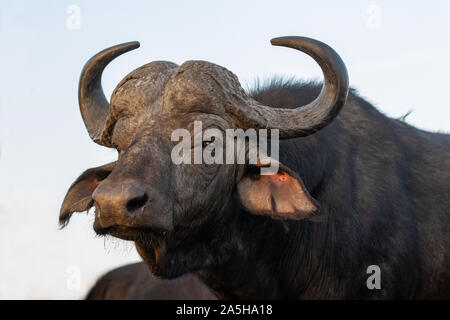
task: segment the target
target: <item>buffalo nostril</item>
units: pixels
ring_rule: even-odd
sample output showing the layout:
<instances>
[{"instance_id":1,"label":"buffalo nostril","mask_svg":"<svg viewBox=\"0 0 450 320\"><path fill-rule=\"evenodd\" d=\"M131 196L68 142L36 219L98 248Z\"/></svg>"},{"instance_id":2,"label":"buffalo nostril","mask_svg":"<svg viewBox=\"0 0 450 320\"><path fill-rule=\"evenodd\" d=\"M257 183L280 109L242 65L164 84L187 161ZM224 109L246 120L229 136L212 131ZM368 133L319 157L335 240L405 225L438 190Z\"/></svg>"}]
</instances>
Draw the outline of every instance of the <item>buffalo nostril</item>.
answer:
<instances>
[{"instance_id":1,"label":"buffalo nostril","mask_svg":"<svg viewBox=\"0 0 450 320\"><path fill-rule=\"evenodd\" d=\"M133 212L143 207L144 207L148 200L148 197L146 193L143 194L143 195L136 197L128 201L126 205L128 212Z\"/></svg>"}]
</instances>

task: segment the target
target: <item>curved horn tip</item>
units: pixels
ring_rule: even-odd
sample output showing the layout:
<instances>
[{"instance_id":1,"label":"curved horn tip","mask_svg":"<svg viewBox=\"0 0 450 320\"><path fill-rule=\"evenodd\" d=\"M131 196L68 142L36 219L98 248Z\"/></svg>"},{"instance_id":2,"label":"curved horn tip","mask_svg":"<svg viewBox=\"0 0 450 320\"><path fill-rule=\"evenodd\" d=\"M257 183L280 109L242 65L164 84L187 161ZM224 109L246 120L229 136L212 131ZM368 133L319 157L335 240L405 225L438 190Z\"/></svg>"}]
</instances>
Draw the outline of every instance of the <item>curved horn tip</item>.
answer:
<instances>
[{"instance_id":1,"label":"curved horn tip","mask_svg":"<svg viewBox=\"0 0 450 320\"><path fill-rule=\"evenodd\" d=\"M134 49L139 48L140 46L140 42L138 41L131 41L129 42L123 43L123 45L127 45L126 46L131 48Z\"/></svg>"},{"instance_id":2,"label":"curved horn tip","mask_svg":"<svg viewBox=\"0 0 450 320\"><path fill-rule=\"evenodd\" d=\"M272 45L277 46L285 46L290 47L294 46L296 42L301 41L307 42L310 43L314 43L327 46L326 44L318 40L312 38L299 36L282 36L284 37L280 37L272 38L270 41Z\"/></svg>"},{"instance_id":3,"label":"curved horn tip","mask_svg":"<svg viewBox=\"0 0 450 320\"><path fill-rule=\"evenodd\" d=\"M275 37L277 38L272 38L270 41L271 45L278 45L280 40L286 37Z\"/></svg>"},{"instance_id":4,"label":"curved horn tip","mask_svg":"<svg viewBox=\"0 0 450 320\"><path fill-rule=\"evenodd\" d=\"M284 37L279 37L273 38L270 40L271 44L277 46L284 45L287 41L292 40L298 39L299 38L303 38L304 40L304 37L294 36L282 36Z\"/></svg>"},{"instance_id":5,"label":"curved horn tip","mask_svg":"<svg viewBox=\"0 0 450 320\"><path fill-rule=\"evenodd\" d=\"M122 44L115 45L111 47L105 49L101 52L109 52L112 50L119 50L119 52L130 52L128 51L134 50L140 47L140 43L137 41L129 41L131 42L120 43ZM123 54L121 53L118 55Z\"/></svg>"},{"instance_id":6,"label":"curved horn tip","mask_svg":"<svg viewBox=\"0 0 450 320\"><path fill-rule=\"evenodd\" d=\"M92 58L90 59L93 59L102 54L107 52L108 53L113 53L115 57L124 53L127 52L134 50L140 47L140 43L137 41L131 41L112 46L105 49L100 52Z\"/></svg>"}]
</instances>

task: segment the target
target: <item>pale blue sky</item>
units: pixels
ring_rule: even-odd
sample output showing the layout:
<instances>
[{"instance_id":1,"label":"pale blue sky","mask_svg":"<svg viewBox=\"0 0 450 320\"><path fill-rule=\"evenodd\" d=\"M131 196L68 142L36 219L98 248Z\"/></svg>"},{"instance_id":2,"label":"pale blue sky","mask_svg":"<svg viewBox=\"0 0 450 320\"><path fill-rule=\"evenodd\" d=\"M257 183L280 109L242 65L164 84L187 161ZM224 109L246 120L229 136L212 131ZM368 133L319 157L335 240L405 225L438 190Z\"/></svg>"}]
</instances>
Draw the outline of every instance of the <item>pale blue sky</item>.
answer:
<instances>
[{"instance_id":1,"label":"pale blue sky","mask_svg":"<svg viewBox=\"0 0 450 320\"><path fill-rule=\"evenodd\" d=\"M134 40L141 41L141 48L125 55L113 62L104 73L104 88L108 96L123 76L135 68L153 60L167 60L179 63L191 59L202 59L217 63L233 71L240 79L242 84L251 84L257 76L263 78L276 74L308 79L322 77L318 66L307 56L286 48L271 47L269 41L273 36L298 35L313 37L329 44L340 54L347 66L351 85L389 116L398 117L412 110L408 122L429 130L450 131L450 79L450 2L443 1L285 1L10 1L0 0L0 72L0 256L0 298L39 298L79 298L100 273L122 263L138 259L133 249L104 250L103 240L94 237L91 227L92 218L81 216L74 219L66 230L57 231L57 218L60 204L69 185L86 168L102 164L115 157L115 152L98 146L91 142L84 128L77 105L77 82L83 64L96 52L114 44ZM67 268L72 265L80 267L81 289L67 288ZM71 4L80 8L80 29L67 29L67 9Z\"/></svg>"}]
</instances>

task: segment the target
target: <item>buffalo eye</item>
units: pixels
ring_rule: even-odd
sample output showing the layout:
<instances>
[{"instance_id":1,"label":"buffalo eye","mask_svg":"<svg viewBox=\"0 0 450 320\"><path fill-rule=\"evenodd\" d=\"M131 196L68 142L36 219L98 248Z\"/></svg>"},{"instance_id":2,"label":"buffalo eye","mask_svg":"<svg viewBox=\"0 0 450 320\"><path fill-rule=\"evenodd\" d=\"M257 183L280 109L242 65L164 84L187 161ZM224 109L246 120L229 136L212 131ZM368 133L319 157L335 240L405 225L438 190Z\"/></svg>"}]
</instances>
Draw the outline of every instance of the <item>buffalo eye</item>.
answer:
<instances>
[{"instance_id":1,"label":"buffalo eye","mask_svg":"<svg viewBox=\"0 0 450 320\"><path fill-rule=\"evenodd\" d=\"M214 142L215 138L213 136L211 141L203 141L202 144L202 148L204 149L209 145ZM215 155L215 148L214 148L211 153L211 156L214 157Z\"/></svg>"}]
</instances>

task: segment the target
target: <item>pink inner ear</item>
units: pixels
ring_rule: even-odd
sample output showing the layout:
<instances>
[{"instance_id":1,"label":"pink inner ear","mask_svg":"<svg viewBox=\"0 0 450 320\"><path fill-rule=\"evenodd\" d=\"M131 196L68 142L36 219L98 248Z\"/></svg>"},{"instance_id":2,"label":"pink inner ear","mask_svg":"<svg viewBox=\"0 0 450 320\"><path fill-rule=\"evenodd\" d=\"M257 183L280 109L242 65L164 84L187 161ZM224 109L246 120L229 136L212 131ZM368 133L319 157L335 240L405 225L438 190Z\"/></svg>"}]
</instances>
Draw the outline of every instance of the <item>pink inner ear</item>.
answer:
<instances>
[{"instance_id":1,"label":"pink inner ear","mask_svg":"<svg viewBox=\"0 0 450 320\"><path fill-rule=\"evenodd\" d=\"M81 188L86 188L85 194L92 193L96 189L103 179L101 179L95 175L91 175L93 176L90 176L85 180L79 183Z\"/></svg>"},{"instance_id":2,"label":"pink inner ear","mask_svg":"<svg viewBox=\"0 0 450 320\"><path fill-rule=\"evenodd\" d=\"M90 183L94 185L96 186L94 187L97 187L103 179L99 179L97 176L93 176L92 178L91 176L89 180L91 180Z\"/></svg>"},{"instance_id":3,"label":"pink inner ear","mask_svg":"<svg viewBox=\"0 0 450 320\"><path fill-rule=\"evenodd\" d=\"M279 180L284 182L288 180L289 176L286 172L280 172L274 175L279 179Z\"/></svg>"},{"instance_id":4,"label":"pink inner ear","mask_svg":"<svg viewBox=\"0 0 450 320\"><path fill-rule=\"evenodd\" d=\"M273 182L289 182L287 181L291 178L289 174L284 171L279 171L278 173L262 175L261 177L270 177L270 180L271 178ZM275 179L277 180L274 180Z\"/></svg>"},{"instance_id":5,"label":"pink inner ear","mask_svg":"<svg viewBox=\"0 0 450 320\"><path fill-rule=\"evenodd\" d=\"M256 214L265 214L280 218L293 219L302 219L318 209L315 202L310 196L300 179L295 177L284 171L280 171L275 174L261 175L259 179L251 179L246 177L239 183L238 187L241 203L248 209Z\"/></svg>"},{"instance_id":6,"label":"pink inner ear","mask_svg":"<svg viewBox=\"0 0 450 320\"><path fill-rule=\"evenodd\" d=\"M87 210L92 207L93 203L92 196L93 192L104 179L108 176L115 166L116 162L114 162L98 167L89 169L80 175L70 188L65 197L60 212L60 221L61 225L66 225L73 212L82 212Z\"/></svg>"},{"instance_id":7,"label":"pink inner ear","mask_svg":"<svg viewBox=\"0 0 450 320\"><path fill-rule=\"evenodd\" d=\"M70 189L64 201L63 205L64 211L77 212L87 210L87 203L90 203L91 199L91 195L98 186L104 179L103 179L95 174L93 174L82 180L79 182Z\"/></svg>"}]
</instances>

